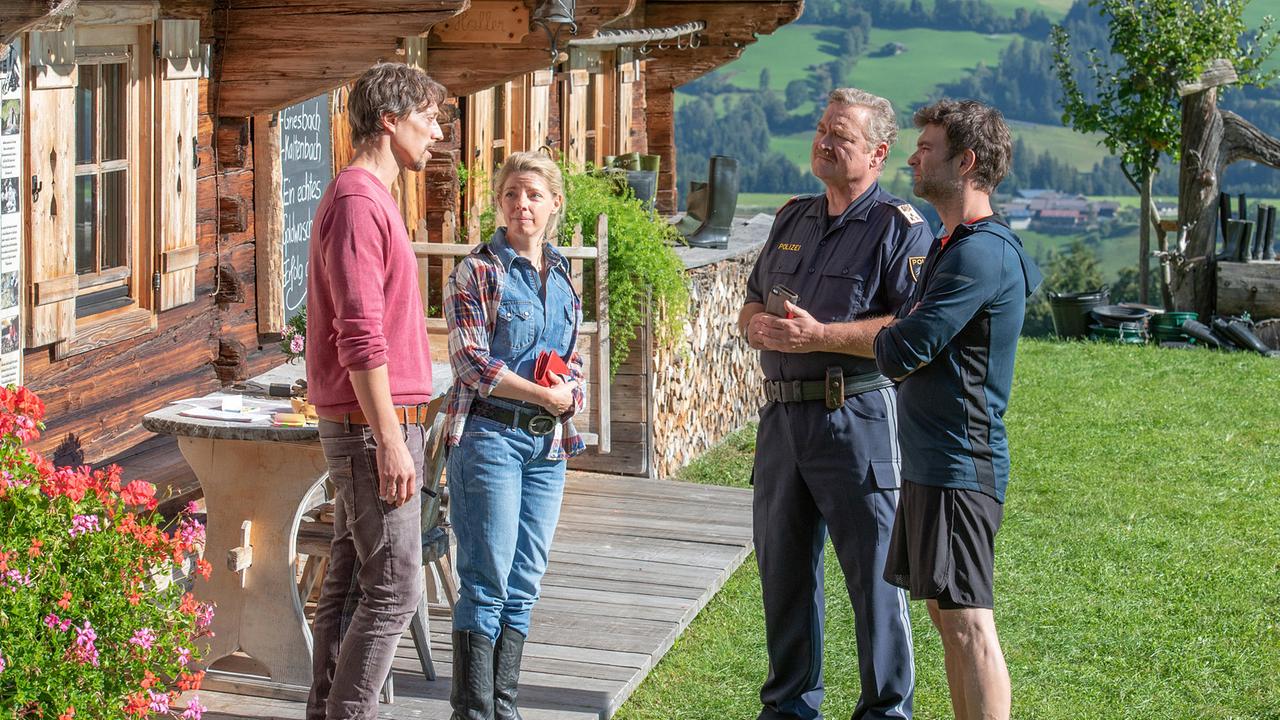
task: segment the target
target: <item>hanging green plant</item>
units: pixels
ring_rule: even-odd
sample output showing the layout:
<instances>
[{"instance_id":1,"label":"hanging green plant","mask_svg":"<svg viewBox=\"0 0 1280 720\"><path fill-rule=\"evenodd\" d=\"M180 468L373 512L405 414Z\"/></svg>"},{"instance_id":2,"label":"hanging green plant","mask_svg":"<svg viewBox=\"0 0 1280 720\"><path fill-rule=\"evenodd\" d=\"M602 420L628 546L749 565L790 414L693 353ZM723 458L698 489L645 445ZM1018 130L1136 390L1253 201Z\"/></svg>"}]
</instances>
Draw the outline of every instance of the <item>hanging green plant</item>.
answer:
<instances>
[{"instance_id":1,"label":"hanging green plant","mask_svg":"<svg viewBox=\"0 0 1280 720\"><path fill-rule=\"evenodd\" d=\"M671 343L680 335L687 317L689 295L684 265L671 246L681 238L672 226L638 200L620 177L596 171L572 172L562 164L565 182L566 208L564 221L560 226L560 245L566 245L574 227L582 225L584 245L596 246L596 218L601 214L608 215L608 303L611 344L611 368L615 371L627 358L631 341L636 337L637 329L645 320L648 301L653 303L652 328L659 343ZM492 207L484 211L480 219L482 238L490 237L496 225ZM590 292L585 292L584 311L589 318L595 315ZM585 273L589 290L594 275Z\"/></svg>"}]
</instances>

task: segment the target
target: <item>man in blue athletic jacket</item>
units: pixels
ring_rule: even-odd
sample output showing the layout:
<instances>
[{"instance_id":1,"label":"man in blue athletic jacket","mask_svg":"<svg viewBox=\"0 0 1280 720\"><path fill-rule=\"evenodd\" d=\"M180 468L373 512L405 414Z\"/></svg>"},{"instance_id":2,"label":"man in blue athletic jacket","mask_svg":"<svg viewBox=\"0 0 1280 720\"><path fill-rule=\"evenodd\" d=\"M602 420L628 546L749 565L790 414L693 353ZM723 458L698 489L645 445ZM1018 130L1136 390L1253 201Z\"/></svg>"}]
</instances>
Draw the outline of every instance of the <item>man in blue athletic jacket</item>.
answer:
<instances>
[{"instance_id":1,"label":"man in blue athletic jacket","mask_svg":"<svg viewBox=\"0 0 1280 720\"><path fill-rule=\"evenodd\" d=\"M941 636L953 709L957 720L1001 720L1010 717L1010 684L993 617L994 539L1000 525L1009 473L1009 454L1003 419L1013 378L1016 344L1022 326L1026 301L1042 278L1016 236L992 210L990 196L1011 165L1010 132L999 111L974 101L944 100L917 111L913 122L922 131L909 164L914 170L914 193L934 205L948 233L932 245L914 291L892 322L877 334L874 345L877 367L898 383L898 430L902 451L902 490L886 564L885 580L909 590L913 599L926 598L930 615Z\"/></svg>"}]
</instances>

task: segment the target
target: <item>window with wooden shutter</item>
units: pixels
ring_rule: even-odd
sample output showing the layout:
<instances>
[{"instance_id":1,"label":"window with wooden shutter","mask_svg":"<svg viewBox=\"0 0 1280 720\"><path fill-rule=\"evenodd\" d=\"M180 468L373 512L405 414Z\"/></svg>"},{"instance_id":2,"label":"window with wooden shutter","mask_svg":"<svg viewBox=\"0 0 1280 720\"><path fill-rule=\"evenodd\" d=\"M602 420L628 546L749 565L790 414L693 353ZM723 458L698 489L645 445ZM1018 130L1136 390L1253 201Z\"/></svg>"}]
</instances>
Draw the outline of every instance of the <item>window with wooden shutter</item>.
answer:
<instances>
[{"instance_id":1,"label":"window with wooden shutter","mask_svg":"<svg viewBox=\"0 0 1280 720\"><path fill-rule=\"evenodd\" d=\"M157 231L158 237L159 309L163 311L192 302L195 298L195 273L199 255L196 231L196 139L198 122L199 64L198 22L189 20L163 20L158 23L161 51L157 98L156 148L157 166L156 179Z\"/></svg>"},{"instance_id":2,"label":"window with wooden shutter","mask_svg":"<svg viewBox=\"0 0 1280 720\"><path fill-rule=\"evenodd\" d=\"M615 154L622 155L633 151L631 139L631 128L633 121L634 90L638 75L638 61L634 60L630 50L625 48L618 51L618 58L616 74L617 94L615 103L616 123L616 140Z\"/></svg>"},{"instance_id":3,"label":"window with wooden shutter","mask_svg":"<svg viewBox=\"0 0 1280 720\"><path fill-rule=\"evenodd\" d=\"M562 74L560 93L561 123L561 155L571 167L583 168L589 158L587 154L588 146L587 137L589 74L585 69L574 69Z\"/></svg>"},{"instance_id":4,"label":"window with wooden shutter","mask_svg":"<svg viewBox=\"0 0 1280 720\"><path fill-rule=\"evenodd\" d=\"M75 302L78 288L73 237L75 210L74 180L75 140L74 105L76 88L74 28L58 32L34 32L30 34L30 78L27 133L31 179L30 193L29 274L27 345L32 347L70 340L75 334Z\"/></svg>"},{"instance_id":5,"label":"window with wooden shutter","mask_svg":"<svg viewBox=\"0 0 1280 720\"><path fill-rule=\"evenodd\" d=\"M30 264L28 347L52 345L55 359L76 354L155 330L157 309L167 309L194 301L197 258L195 153L201 60L197 21L154 21L154 8L122 15L87 10L62 32L30 34L28 125L28 154L31 171L28 249Z\"/></svg>"}]
</instances>

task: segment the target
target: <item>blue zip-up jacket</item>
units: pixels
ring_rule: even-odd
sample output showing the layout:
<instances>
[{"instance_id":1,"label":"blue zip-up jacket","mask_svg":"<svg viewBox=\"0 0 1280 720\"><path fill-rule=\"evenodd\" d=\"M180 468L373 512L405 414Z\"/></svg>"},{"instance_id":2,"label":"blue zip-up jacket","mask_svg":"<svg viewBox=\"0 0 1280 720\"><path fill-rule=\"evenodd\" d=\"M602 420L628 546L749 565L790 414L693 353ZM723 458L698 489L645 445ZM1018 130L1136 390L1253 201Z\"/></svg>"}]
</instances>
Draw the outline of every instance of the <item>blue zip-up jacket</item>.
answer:
<instances>
[{"instance_id":1,"label":"blue zip-up jacket","mask_svg":"<svg viewBox=\"0 0 1280 720\"><path fill-rule=\"evenodd\" d=\"M921 484L981 491L1003 503L1008 480L1010 461L1003 416L1010 396L1017 341L1022 327L1026 300L1041 283L1042 275L1016 236L999 217L991 216L956 228L944 248L935 240L911 297L898 311L896 320L879 332L875 340L876 363L881 372L898 382L898 430L902 453L902 478Z\"/></svg>"}]
</instances>

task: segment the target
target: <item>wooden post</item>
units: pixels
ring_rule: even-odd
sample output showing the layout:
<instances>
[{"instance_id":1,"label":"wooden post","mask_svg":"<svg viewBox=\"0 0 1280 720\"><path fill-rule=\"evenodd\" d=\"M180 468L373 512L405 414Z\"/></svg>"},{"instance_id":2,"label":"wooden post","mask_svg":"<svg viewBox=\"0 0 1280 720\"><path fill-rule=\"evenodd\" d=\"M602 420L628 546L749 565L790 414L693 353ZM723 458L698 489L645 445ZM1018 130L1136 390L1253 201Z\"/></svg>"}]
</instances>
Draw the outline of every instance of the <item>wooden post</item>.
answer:
<instances>
[{"instance_id":1,"label":"wooden post","mask_svg":"<svg viewBox=\"0 0 1280 720\"><path fill-rule=\"evenodd\" d=\"M595 275L595 290L597 331L595 364L598 390L594 403L597 409L597 451L602 454L611 452L611 353L608 314L608 217L604 213L597 217Z\"/></svg>"},{"instance_id":2,"label":"wooden post","mask_svg":"<svg viewBox=\"0 0 1280 720\"><path fill-rule=\"evenodd\" d=\"M259 335L274 335L283 332L285 319L283 288L283 230L284 222L280 152L281 135L279 125L272 116L254 116L253 121L254 184L257 326Z\"/></svg>"}]
</instances>

